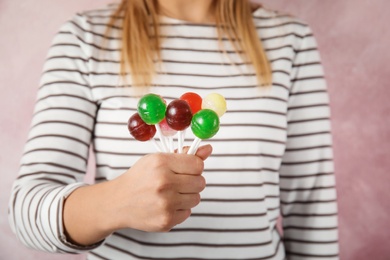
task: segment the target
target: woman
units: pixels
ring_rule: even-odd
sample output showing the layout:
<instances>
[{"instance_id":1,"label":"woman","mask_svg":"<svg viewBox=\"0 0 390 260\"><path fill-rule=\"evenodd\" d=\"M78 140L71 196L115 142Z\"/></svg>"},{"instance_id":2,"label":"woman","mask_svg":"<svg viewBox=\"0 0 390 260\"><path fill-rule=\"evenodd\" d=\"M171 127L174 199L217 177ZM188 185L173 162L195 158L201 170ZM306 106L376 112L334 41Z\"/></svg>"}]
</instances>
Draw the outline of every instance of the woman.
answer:
<instances>
[{"instance_id":1,"label":"woman","mask_svg":"<svg viewBox=\"0 0 390 260\"><path fill-rule=\"evenodd\" d=\"M88 259L305 259L338 259L336 198L333 171L328 99L317 47L309 27L297 19L252 5L248 1L218 0L179 1L123 0L120 5L79 14L65 24L55 38L45 66L29 138L22 161L19 177L15 182L10 203L10 223L20 240L30 247L50 252L71 253L89 252ZM213 145L201 146L196 155L155 153L153 147L130 138L126 127L129 116L135 112L140 95L149 91L163 96L169 102L189 90L203 96L217 91L228 99L228 111L221 119L221 130L209 143ZM95 152L97 167L94 186L84 183L89 147L92 143ZM283 215L283 241L276 227L279 216ZM188 132L187 141L194 137Z\"/></svg>"}]
</instances>

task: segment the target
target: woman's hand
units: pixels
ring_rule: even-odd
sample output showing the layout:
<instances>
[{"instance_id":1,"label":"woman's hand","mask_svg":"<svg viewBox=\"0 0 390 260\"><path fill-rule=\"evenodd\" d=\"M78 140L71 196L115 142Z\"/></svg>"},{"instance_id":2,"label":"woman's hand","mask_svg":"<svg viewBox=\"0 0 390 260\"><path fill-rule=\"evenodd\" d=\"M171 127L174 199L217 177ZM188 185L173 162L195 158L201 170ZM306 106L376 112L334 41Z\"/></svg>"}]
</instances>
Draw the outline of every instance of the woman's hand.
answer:
<instances>
[{"instance_id":1,"label":"woman's hand","mask_svg":"<svg viewBox=\"0 0 390 260\"><path fill-rule=\"evenodd\" d=\"M147 155L141 158L133 167L117 178L111 181L78 189L73 192L66 201L64 208L64 224L69 238L76 243L83 245L89 245L97 242L116 230L123 228L131 228L151 232L165 232L184 221L190 216L192 208L200 203L200 193L206 186L205 180L202 174L204 166L204 161L213 151L209 144L198 149L196 156L184 154L170 153L160 153Z\"/></svg>"},{"instance_id":2,"label":"woman's hand","mask_svg":"<svg viewBox=\"0 0 390 260\"><path fill-rule=\"evenodd\" d=\"M113 211L118 225L115 229L124 228L132 228L152 232L157 232L168 231L177 224L181 223L190 216L192 208L199 204L200 200L200 193L206 186L205 180L202 175L204 164L203 160L207 158L211 152L211 146L201 148L196 157L186 154L168 153L158 153L148 155L142 158L130 169L125 173L113 181L114 188L115 192L112 196L114 207Z\"/></svg>"}]
</instances>

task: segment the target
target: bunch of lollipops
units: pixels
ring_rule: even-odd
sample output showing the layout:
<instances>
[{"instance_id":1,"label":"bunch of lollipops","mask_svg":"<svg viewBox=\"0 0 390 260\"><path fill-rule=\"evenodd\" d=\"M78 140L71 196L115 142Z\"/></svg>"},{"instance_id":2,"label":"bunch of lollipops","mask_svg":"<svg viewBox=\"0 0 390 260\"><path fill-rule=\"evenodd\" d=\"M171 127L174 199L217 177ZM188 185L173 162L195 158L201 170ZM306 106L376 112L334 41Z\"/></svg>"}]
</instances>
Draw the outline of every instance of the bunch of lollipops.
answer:
<instances>
[{"instance_id":1,"label":"bunch of lollipops","mask_svg":"<svg viewBox=\"0 0 390 260\"><path fill-rule=\"evenodd\" d=\"M128 129L131 135L138 141L148 141L152 142L158 152L175 152L174 136L177 135L177 152L182 154L186 129L190 127L195 137L187 153L190 154L195 154L202 140L208 139L212 137L218 132L220 124L219 118L226 112L226 103L225 99L222 95L215 93L210 94L202 99L197 93L189 92L184 94L178 99L173 100L167 105L165 101L161 96L154 94L148 94L143 96L139 101L137 107L137 112L130 117L128 121Z\"/></svg>"}]
</instances>

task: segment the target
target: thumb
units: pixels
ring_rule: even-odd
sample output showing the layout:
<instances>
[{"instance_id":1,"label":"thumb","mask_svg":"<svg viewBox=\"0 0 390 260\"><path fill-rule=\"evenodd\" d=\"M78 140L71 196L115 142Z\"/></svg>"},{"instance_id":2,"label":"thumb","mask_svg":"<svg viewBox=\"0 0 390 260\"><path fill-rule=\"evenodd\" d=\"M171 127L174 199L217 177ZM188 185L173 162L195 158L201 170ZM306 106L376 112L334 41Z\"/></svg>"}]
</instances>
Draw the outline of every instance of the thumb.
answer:
<instances>
[{"instance_id":1,"label":"thumb","mask_svg":"<svg viewBox=\"0 0 390 260\"><path fill-rule=\"evenodd\" d=\"M200 146L197 151L196 154L196 156L200 157L202 160L206 160L211 154L213 149L212 150L212 146L208 144L209 145Z\"/></svg>"}]
</instances>

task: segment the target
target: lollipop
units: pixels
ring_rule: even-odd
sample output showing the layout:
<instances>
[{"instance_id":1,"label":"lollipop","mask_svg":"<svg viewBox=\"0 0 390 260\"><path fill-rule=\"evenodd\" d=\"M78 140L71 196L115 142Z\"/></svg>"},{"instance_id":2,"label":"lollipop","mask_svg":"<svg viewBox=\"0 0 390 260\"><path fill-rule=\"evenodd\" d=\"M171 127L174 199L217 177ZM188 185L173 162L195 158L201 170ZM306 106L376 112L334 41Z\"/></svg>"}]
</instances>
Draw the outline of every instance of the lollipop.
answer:
<instances>
[{"instance_id":1,"label":"lollipop","mask_svg":"<svg viewBox=\"0 0 390 260\"><path fill-rule=\"evenodd\" d=\"M202 107L202 99L198 94L191 92L187 92L180 97L180 99L186 101L189 105L191 109L192 114L194 114L198 112Z\"/></svg>"},{"instance_id":2,"label":"lollipop","mask_svg":"<svg viewBox=\"0 0 390 260\"><path fill-rule=\"evenodd\" d=\"M143 121L138 113L135 113L129 118L128 123L128 129L130 133L136 140L144 142L147 141L151 141L159 152L161 149L158 145L153 138L156 132L156 129L154 125L149 125L147 124Z\"/></svg>"},{"instance_id":3,"label":"lollipop","mask_svg":"<svg viewBox=\"0 0 390 260\"><path fill-rule=\"evenodd\" d=\"M167 123L166 118L164 118L159 124L163 135L166 137L168 137L169 147L170 152L174 153L173 137L177 132L177 131L171 128Z\"/></svg>"},{"instance_id":4,"label":"lollipop","mask_svg":"<svg viewBox=\"0 0 390 260\"><path fill-rule=\"evenodd\" d=\"M178 131L178 143L179 141L178 148L178 152L181 153L182 151L184 135L184 130L189 127L191 123L192 115L191 109L187 102L186 101L177 99L177 100L172 101L168 106L166 112L166 120L168 125L173 129Z\"/></svg>"},{"instance_id":5,"label":"lollipop","mask_svg":"<svg viewBox=\"0 0 390 260\"><path fill-rule=\"evenodd\" d=\"M193 132L196 137L193 142L187 154L195 154L198 148L201 141L202 140L208 139L214 136L218 132L219 128L219 118L217 113L210 109L202 109L195 114L192 119L191 128Z\"/></svg>"},{"instance_id":6,"label":"lollipop","mask_svg":"<svg viewBox=\"0 0 390 260\"><path fill-rule=\"evenodd\" d=\"M222 95L215 93L211 93L204 98L202 104L202 109L210 109L216 112L220 118L224 113L225 113L227 108L225 99Z\"/></svg>"},{"instance_id":7,"label":"lollipop","mask_svg":"<svg viewBox=\"0 0 390 260\"><path fill-rule=\"evenodd\" d=\"M155 125L157 133L164 148L164 151L167 153L168 149L164 139L159 125L158 124L164 119L166 110L166 105L163 99L159 96L155 94L147 94L140 99L138 103L138 112L140 116L145 123L149 125Z\"/></svg>"}]
</instances>

